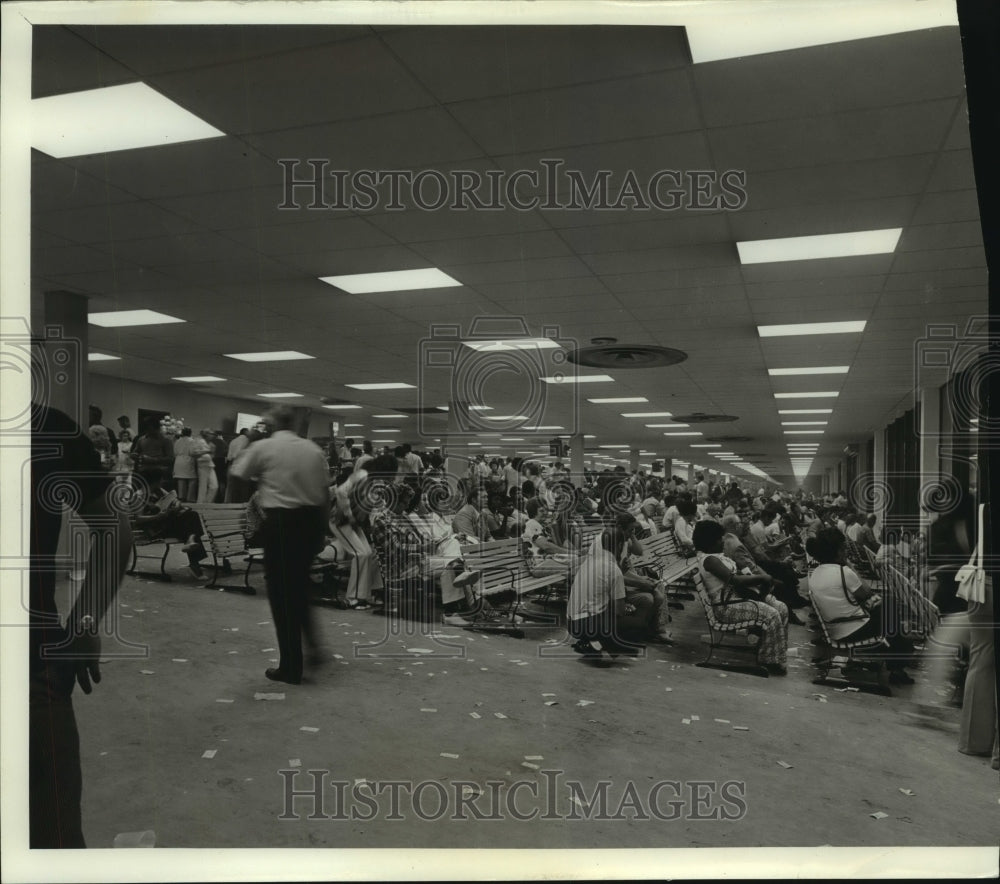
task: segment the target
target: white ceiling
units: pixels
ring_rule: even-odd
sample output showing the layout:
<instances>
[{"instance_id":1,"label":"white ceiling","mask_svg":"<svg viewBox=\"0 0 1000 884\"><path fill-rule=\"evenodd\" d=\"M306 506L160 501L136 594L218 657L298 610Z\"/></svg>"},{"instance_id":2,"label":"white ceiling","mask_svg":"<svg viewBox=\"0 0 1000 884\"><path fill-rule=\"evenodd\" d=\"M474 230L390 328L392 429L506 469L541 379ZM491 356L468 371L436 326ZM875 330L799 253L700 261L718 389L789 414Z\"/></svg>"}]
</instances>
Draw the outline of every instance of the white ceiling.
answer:
<instances>
[{"instance_id":1,"label":"white ceiling","mask_svg":"<svg viewBox=\"0 0 1000 884\"><path fill-rule=\"evenodd\" d=\"M34 97L141 80L228 134L221 139L58 160L34 153L32 182L33 310L37 319L44 290L69 289L92 295L92 311L146 307L184 318L185 324L91 331L91 347L124 357L92 368L96 372L158 384L178 375L215 374L231 379L213 390L240 397L271 390L303 392L307 405L329 396L362 402L361 424L369 413L448 402L449 383L420 374L420 344L435 323L468 323L481 314L523 317L533 335L554 324L563 338L586 344L597 335L685 350L688 360L670 368L610 372L617 383L582 386L580 397L647 396L650 406L579 405L581 427L599 444L618 441L687 460L691 438L667 439L620 411L725 412L741 418L715 431L753 438L728 445L778 478L790 474L778 407L834 407L815 470L882 425L913 392L913 349L928 322L956 321L987 312L986 271L968 137L958 28L938 29L692 65L682 27L53 27L34 28ZM746 169L749 203L737 212L552 210L477 212L279 210L283 157L329 157L332 169L516 169L553 157L589 174L607 168L618 182L629 168L642 180L661 169ZM735 241L902 226L895 254L741 267ZM320 283L318 276L438 266L462 283L462 288L352 296ZM756 324L867 319L864 335L759 339ZM291 348L317 356L315 360L251 365L227 360L222 353ZM769 366L850 364L844 378L768 378ZM343 384L421 379L420 390L358 395ZM572 425L575 397L553 393L544 424ZM838 400L776 402L774 391L838 388ZM490 386L487 396L499 413L516 409L524 395ZM416 418L398 424L415 439Z\"/></svg>"}]
</instances>

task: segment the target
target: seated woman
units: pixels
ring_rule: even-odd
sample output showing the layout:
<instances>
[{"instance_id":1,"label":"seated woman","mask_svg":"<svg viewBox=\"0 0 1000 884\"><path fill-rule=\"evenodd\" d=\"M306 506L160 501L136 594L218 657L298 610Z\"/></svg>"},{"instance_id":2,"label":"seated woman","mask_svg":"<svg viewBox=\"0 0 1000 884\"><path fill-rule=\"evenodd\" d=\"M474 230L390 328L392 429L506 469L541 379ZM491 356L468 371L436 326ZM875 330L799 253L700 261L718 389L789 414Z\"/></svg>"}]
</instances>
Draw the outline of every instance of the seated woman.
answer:
<instances>
[{"instance_id":1,"label":"seated woman","mask_svg":"<svg viewBox=\"0 0 1000 884\"><path fill-rule=\"evenodd\" d=\"M579 553L570 546L568 537L564 543L558 542L548 524L551 520L543 498L535 497L525 501L525 510L528 517L521 534L522 540L530 545L530 567L534 574L547 574L564 572L568 569L575 572L579 562Z\"/></svg>"},{"instance_id":2,"label":"seated woman","mask_svg":"<svg viewBox=\"0 0 1000 884\"><path fill-rule=\"evenodd\" d=\"M202 527L198 514L191 509L183 506L175 492L167 492L162 486L165 475L164 470L156 467L147 470L144 477L148 486L145 491L139 491L141 507L134 519L135 527L143 529L150 538L174 538L186 542L181 550L187 555L189 571L197 578L205 577L200 562L206 558L207 553L200 539Z\"/></svg>"},{"instance_id":3,"label":"seated woman","mask_svg":"<svg viewBox=\"0 0 1000 884\"><path fill-rule=\"evenodd\" d=\"M686 557L693 555L696 549L694 545L693 531L697 518L697 506L693 500L681 498L676 503L678 514L673 523L673 530L680 554Z\"/></svg>"},{"instance_id":4,"label":"seated woman","mask_svg":"<svg viewBox=\"0 0 1000 884\"><path fill-rule=\"evenodd\" d=\"M391 455L382 455L366 463L366 468L356 469L335 489L329 523L330 542L327 548L335 550L335 559L349 559L351 563L350 575L346 586L337 596L334 603L341 608L369 608L373 591L383 590L383 582L378 560L365 532L365 526L378 499L372 484L377 481L392 482L398 469L397 459ZM324 550L320 557L327 557Z\"/></svg>"},{"instance_id":5,"label":"seated woman","mask_svg":"<svg viewBox=\"0 0 1000 884\"><path fill-rule=\"evenodd\" d=\"M625 533L616 527L604 529L599 548L593 550L583 559L572 585L567 606L568 629L570 636L576 640L573 649L587 655L600 655L604 649L612 654L637 652L642 646L634 640L650 634L652 601L648 596L630 601L627 597L624 578L619 563L625 551L628 539Z\"/></svg>"},{"instance_id":6,"label":"seated woman","mask_svg":"<svg viewBox=\"0 0 1000 884\"><path fill-rule=\"evenodd\" d=\"M504 494L498 492L490 495L486 507L482 512L487 531L493 539L502 539L508 537L511 524L511 519L514 509Z\"/></svg>"},{"instance_id":7,"label":"seated woman","mask_svg":"<svg viewBox=\"0 0 1000 884\"><path fill-rule=\"evenodd\" d=\"M913 644L901 635L897 623L876 594L845 562L845 536L836 528L828 527L821 530L807 541L807 551L819 564L809 577L809 588L819 615L824 620L830 639L839 640L860 641L869 638L884 637L894 658L886 663L890 673L890 682L896 684L913 684L913 679L905 672L905 662L913 653Z\"/></svg>"},{"instance_id":8,"label":"seated woman","mask_svg":"<svg viewBox=\"0 0 1000 884\"><path fill-rule=\"evenodd\" d=\"M721 623L753 621L763 629L757 653L758 660L771 674L787 675L786 663L787 647L787 611L766 602L772 580L768 574L737 574L737 564L723 553L725 529L718 522L706 520L696 523L693 532L693 541L697 554L700 572L717 620Z\"/></svg>"}]
</instances>

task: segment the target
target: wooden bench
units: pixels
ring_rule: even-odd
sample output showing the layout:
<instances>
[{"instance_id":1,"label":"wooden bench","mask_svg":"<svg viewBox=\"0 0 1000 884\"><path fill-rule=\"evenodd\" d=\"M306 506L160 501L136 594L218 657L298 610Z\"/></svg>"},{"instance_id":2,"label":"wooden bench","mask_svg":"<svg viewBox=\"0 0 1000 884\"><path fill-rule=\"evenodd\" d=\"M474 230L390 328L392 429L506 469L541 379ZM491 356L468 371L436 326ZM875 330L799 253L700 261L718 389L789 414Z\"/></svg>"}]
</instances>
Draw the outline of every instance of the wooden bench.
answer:
<instances>
[{"instance_id":1,"label":"wooden bench","mask_svg":"<svg viewBox=\"0 0 1000 884\"><path fill-rule=\"evenodd\" d=\"M861 624L865 618L857 617L838 618L828 621L824 620L811 590L810 599L818 622L822 630L824 649L820 652L827 654L814 662L819 673L812 683L819 685L852 685L886 695L891 695L888 679L888 672L884 659L876 653L888 649L888 643L885 638L877 636L859 640L851 640L849 636L840 640L831 638L828 627L832 624L857 620ZM874 667L877 681L874 686L866 682L858 682L850 677L845 668L852 664L859 664L864 662ZM832 680L829 676L830 671L835 668L840 670L841 678ZM876 652L873 656L865 657L864 652Z\"/></svg>"},{"instance_id":2,"label":"wooden bench","mask_svg":"<svg viewBox=\"0 0 1000 884\"><path fill-rule=\"evenodd\" d=\"M685 588L691 586L691 577L697 570L697 562L688 560L680 555L672 532L660 532L642 540L643 556L632 560L633 567L645 567L652 568L666 584L667 597L671 607L678 609L684 609L679 600L691 600L695 597Z\"/></svg>"},{"instance_id":3,"label":"wooden bench","mask_svg":"<svg viewBox=\"0 0 1000 884\"><path fill-rule=\"evenodd\" d=\"M126 573L132 576L139 576L170 583L173 579L166 571L166 562L172 545L183 542L176 538L157 536L133 524L131 525L132 535L131 561ZM139 559L158 559L160 563L159 571L137 571L137 564ZM143 555L138 550L160 544L164 544L162 555Z\"/></svg>"},{"instance_id":4,"label":"wooden bench","mask_svg":"<svg viewBox=\"0 0 1000 884\"><path fill-rule=\"evenodd\" d=\"M536 592L545 592L558 585L566 583L569 577L569 570L552 574L533 574L523 548L523 542L517 539L484 542L465 547L462 551L466 569L479 572L481 576L478 582L472 586L473 593L494 611L498 611L513 624L524 596ZM496 603L499 596L507 596L506 605ZM537 619L533 611L530 618Z\"/></svg>"},{"instance_id":5,"label":"wooden bench","mask_svg":"<svg viewBox=\"0 0 1000 884\"><path fill-rule=\"evenodd\" d=\"M192 504L192 508L199 514L203 529L202 542L206 550L212 557L213 575L205 587L229 591L238 591L250 595L256 595L256 589L250 585L249 579L253 565L264 565L264 548L249 545L247 507L244 503L214 504ZM234 558L245 558L246 564L242 585L217 584L218 576L230 573L228 562ZM344 563L316 560L311 569L311 575L325 575L344 568Z\"/></svg>"},{"instance_id":6,"label":"wooden bench","mask_svg":"<svg viewBox=\"0 0 1000 884\"><path fill-rule=\"evenodd\" d=\"M737 621L727 622L720 621L716 615L716 609L722 605L713 604L700 573L695 571L693 578L693 583L697 596L703 607L709 630L708 640L709 650L705 660L694 665L704 668L713 668L746 673L759 676L768 677L769 673L765 668L757 663L756 658L762 624L761 620L755 617L749 617ZM720 647L754 654L755 661L753 666L710 662L715 651ZM725 643L725 637L735 635L744 637L744 643ZM730 604L739 603L741 599L734 599Z\"/></svg>"}]
</instances>

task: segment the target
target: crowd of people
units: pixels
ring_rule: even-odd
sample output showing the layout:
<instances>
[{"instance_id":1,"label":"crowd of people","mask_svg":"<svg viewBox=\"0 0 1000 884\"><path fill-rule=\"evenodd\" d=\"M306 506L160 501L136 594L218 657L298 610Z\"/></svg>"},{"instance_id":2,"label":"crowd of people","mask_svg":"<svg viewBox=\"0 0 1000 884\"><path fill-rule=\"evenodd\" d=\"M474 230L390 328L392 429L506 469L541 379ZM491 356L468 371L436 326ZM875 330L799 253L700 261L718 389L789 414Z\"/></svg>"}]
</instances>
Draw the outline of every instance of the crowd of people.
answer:
<instances>
[{"instance_id":1,"label":"crowd of people","mask_svg":"<svg viewBox=\"0 0 1000 884\"><path fill-rule=\"evenodd\" d=\"M758 662L774 675L786 675L787 629L811 603L833 642L883 636L892 652L891 679L898 684L913 681L905 670L936 626L939 607L923 597L930 593L965 623L970 657L961 719L960 751L998 761L990 577L985 601L966 604L956 590L956 572L989 529L988 509L979 529L969 500L929 516L927 537L896 531L880 541L876 516L855 511L842 493L822 495L717 483L698 473L692 480L614 468L571 476L562 464L475 458L459 474L440 452L329 444L324 448L294 432L294 411L282 405L269 411L264 425L229 439L223 452L213 431L170 439L153 423L133 442L126 418L116 439L93 408L88 433L68 434L74 422L49 407L33 406L33 499L42 500L51 472L78 478L81 516L93 520L95 542L78 598L63 622L56 607L52 569L32 569L31 692L32 846L84 846L79 823L79 751L70 697L75 682L88 694L100 679L98 627L123 575L132 530L150 530L181 539L194 571L205 554L196 503L244 502L264 554L265 580L279 647L279 665L264 672L268 679L295 685L325 658L310 612L310 570L318 558L347 564L350 574L336 601L343 607L391 611L389 580L420 582L440 596L445 622L463 626L487 600L474 590L481 577L467 551L492 540L517 539L534 574L560 575L566 585L565 620L573 649L588 659L634 653L650 642L670 642L664 580L643 562L643 540L664 533L672 535L679 556L694 560L717 621L752 626L759 632ZM32 554L42 561L56 554L61 515L35 505L32 520ZM116 480L130 482L134 470L139 506L116 512L108 491ZM862 575L865 551L904 578L873 585ZM113 563L101 554L100 532L114 536L119 555ZM48 437L61 439L61 461L44 453ZM65 651L58 660L45 655L53 646Z\"/></svg>"}]
</instances>

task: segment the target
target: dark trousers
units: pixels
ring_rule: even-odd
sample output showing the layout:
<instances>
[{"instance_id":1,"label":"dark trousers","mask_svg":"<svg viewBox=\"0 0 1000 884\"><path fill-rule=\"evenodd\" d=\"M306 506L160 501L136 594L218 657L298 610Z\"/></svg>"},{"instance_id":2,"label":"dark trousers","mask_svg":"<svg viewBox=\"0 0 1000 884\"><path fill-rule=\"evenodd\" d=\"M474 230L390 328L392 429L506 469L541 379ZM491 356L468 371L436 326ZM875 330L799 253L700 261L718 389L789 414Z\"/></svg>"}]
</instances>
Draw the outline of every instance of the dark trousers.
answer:
<instances>
[{"instance_id":1,"label":"dark trousers","mask_svg":"<svg viewBox=\"0 0 1000 884\"><path fill-rule=\"evenodd\" d=\"M301 679L303 668L303 635L311 649L316 649L318 644L311 620L309 604L309 572L313 559L322 547L324 526L323 509L319 507L304 507L292 509L265 509L265 520L261 531L264 551L264 567L269 601L279 646L279 669L289 680Z\"/></svg>"},{"instance_id":2,"label":"dark trousers","mask_svg":"<svg viewBox=\"0 0 1000 884\"><path fill-rule=\"evenodd\" d=\"M762 559L758 561L759 567L776 580L771 592L790 609L805 607L808 603L798 592L799 576L791 566L783 562L777 562L770 560Z\"/></svg>"},{"instance_id":3,"label":"dark trousers","mask_svg":"<svg viewBox=\"0 0 1000 884\"><path fill-rule=\"evenodd\" d=\"M912 642L900 634L891 612L882 604L871 609L870 618L866 623L846 637L851 641L879 637L884 637L890 646L888 652L891 658L886 660L887 668L891 670L904 668L908 659L912 657L914 650Z\"/></svg>"},{"instance_id":4,"label":"dark trousers","mask_svg":"<svg viewBox=\"0 0 1000 884\"><path fill-rule=\"evenodd\" d=\"M78 732L71 697L75 678L70 667L53 661L31 673L29 701L29 792L30 848L84 848L81 813L82 781Z\"/></svg>"}]
</instances>

